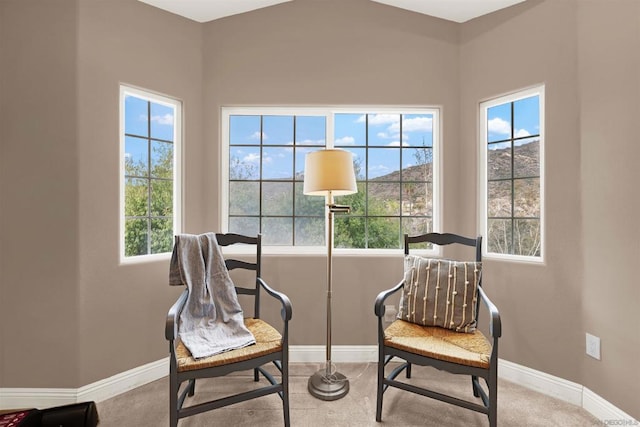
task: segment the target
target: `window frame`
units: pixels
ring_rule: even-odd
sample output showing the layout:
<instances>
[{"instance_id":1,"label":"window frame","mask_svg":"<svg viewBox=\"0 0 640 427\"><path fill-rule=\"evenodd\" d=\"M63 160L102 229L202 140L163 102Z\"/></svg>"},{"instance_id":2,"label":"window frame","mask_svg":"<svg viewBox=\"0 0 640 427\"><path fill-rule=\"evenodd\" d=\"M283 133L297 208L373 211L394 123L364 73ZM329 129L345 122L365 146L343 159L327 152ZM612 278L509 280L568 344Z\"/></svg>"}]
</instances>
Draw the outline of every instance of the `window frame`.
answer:
<instances>
[{"instance_id":1,"label":"window frame","mask_svg":"<svg viewBox=\"0 0 640 427\"><path fill-rule=\"evenodd\" d=\"M233 115L255 115L259 116L276 115L299 116L321 116L326 118L326 148L333 148L335 141L335 114L395 114L406 115L424 113L433 114L433 172L432 189L433 193L432 224L433 232L441 231L442 211L442 176L441 172L442 154L441 146L442 136L441 130L442 108L438 106L367 106L320 106L316 107L306 106L223 106L220 110L220 163L219 178L220 186L219 199L219 206L220 229L224 232L228 232L229 206L229 157L230 153L229 122L229 117ZM300 256L326 254L326 244L319 246L301 246L289 245L285 246L263 245L263 252L267 254L300 255ZM394 249L350 248L334 248L332 250L335 255L357 256L361 255L374 256L383 256L402 254L402 248ZM426 255L437 256L442 254L442 248L434 244L433 249L424 249L416 251ZM234 248L234 251L242 252L242 248ZM325 211L325 233L327 228Z\"/></svg>"},{"instance_id":2,"label":"window frame","mask_svg":"<svg viewBox=\"0 0 640 427\"><path fill-rule=\"evenodd\" d=\"M545 158L544 154L545 138L545 85L541 84L499 96L480 101L478 109L479 113L478 140L479 159L478 170L478 225L480 232L483 236L482 249L483 258L519 262L539 264L545 264L546 246L545 220L546 216L545 209ZM539 187L540 209L540 256L508 254L489 252L488 247L488 168L487 160L488 148L488 110L493 107L511 103L534 96L539 96ZM514 127L514 116L510 127ZM512 213L511 220L517 219ZM512 174L511 181L515 179Z\"/></svg>"},{"instance_id":3,"label":"window frame","mask_svg":"<svg viewBox=\"0 0 640 427\"><path fill-rule=\"evenodd\" d=\"M182 181L183 117L183 102L179 99L148 90L120 83L119 106L119 256L120 264L129 264L168 259L171 255L171 251L159 253L149 253L140 255L126 256L125 251L125 226L126 222L125 201L126 170L125 163L125 147L126 143L125 126L125 100L127 96L133 96L157 104L173 108L174 112L173 159L173 175L172 179L173 197L172 215L173 219L173 235L180 234L182 230ZM150 220L153 216L149 211L147 216Z\"/></svg>"}]
</instances>

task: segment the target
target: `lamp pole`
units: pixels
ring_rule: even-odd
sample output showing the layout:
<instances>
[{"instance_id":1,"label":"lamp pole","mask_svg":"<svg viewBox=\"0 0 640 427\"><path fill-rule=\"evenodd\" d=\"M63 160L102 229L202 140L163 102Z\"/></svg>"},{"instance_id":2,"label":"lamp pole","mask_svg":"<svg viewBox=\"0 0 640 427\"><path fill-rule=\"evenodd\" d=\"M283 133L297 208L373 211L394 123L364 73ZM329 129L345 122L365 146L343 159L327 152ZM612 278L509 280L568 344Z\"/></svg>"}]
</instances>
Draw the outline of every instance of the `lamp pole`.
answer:
<instances>
[{"instance_id":1,"label":"lamp pole","mask_svg":"<svg viewBox=\"0 0 640 427\"><path fill-rule=\"evenodd\" d=\"M318 371L309 378L308 385L309 392L314 396L323 400L336 400L345 396L349 390L349 380L341 373L332 371L331 352L331 334L332 328L331 324L332 314L331 310L332 290L332 259L333 237L333 219L334 213L348 213L351 207L334 204L332 192L328 190L327 216L328 220L327 229L327 306L327 326L326 359L325 368Z\"/></svg>"}]
</instances>

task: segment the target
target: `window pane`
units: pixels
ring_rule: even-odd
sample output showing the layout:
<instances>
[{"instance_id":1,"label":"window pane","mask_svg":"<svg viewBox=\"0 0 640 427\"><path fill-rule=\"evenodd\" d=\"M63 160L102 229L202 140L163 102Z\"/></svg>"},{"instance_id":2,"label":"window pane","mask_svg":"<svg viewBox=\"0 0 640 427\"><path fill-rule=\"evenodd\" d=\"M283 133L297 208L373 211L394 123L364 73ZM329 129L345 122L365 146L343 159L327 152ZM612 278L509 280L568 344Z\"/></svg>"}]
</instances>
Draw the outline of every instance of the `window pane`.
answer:
<instances>
[{"instance_id":1,"label":"window pane","mask_svg":"<svg viewBox=\"0 0 640 427\"><path fill-rule=\"evenodd\" d=\"M148 224L149 219L127 219L125 222L125 256L134 256L147 254Z\"/></svg>"},{"instance_id":2,"label":"window pane","mask_svg":"<svg viewBox=\"0 0 640 427\"><path fill-rule=\"evenodd\" d=\"M242 234L252 236L256 236L260 231L260 222L259 217L229 217L229 232L231 233Z\"/></svg>"},{"instance_id":3,"label":"window pane","mask_svg":"<svg viewBox=\"0 0 640 427\"><path fill-rule=\"evenodd\" d=\"M151 119L150 117L151 137L153 138L171 141L174 141L174 126L175 120L173 107L163 105L151 102Z\"/></svg>"},{"instance_id":4,"label":"window pane","mask_svg":"<svg viewBox=\"0 0 640 427\"><path fill-rule=\"evenodd\" d=\"M173 179L173 144L161 142L153 141L151 143L152 148L151 163L151 176L155 177Z\"/></svg>"},{"instance_id":5,"label":"window pane","mask_svg":"<svg viewBox=\"0 0 640 427\"><path fill-rule=\"evenodd\" d=\"M148 190L148 180L142 179L128 178L125 182L125 216L146 216L148 213L148 199L149 195Z\"/></svg>"},{"instance_id":6,"label":"window pane","mask_svg":"<svg viewBox=\"0 0 640 427\"><path fill-rule=\"evenodd\" d=\"M263 241L265 245L278 245L291 246L293 243L293 218L279 218L265 217L262 219Z\"/></svg>"},{"instance_id":7,"label":"window pane","mask_svg":"<svg viewBox=\"0 0 640 427\"><path fill-rule=\"evenodd\" d=\"M260 176L260 149L251 147L231 147L230 152L229 175L230 179L235 180L257 180Z\"/></svg>"},{"instance_id":8,"label":"window pane","mask_svg":"<svg viewBox=\"0 0 640 427\"><path fill-rule=\"evenodd\" d=\"M164 218L160 219L151 219L151 253L164 253L172 251L174 233L173 232L173 220L170 218Z\"/></svg>"},{"instance_id":9,"label":"window pane","mask_svg":"<svg viewBox=\"0 0 640 427\"><path fill-rule=\"evenodd\" d=\"M262 215L293 215L293 183L288 182L284 183L264 182L262 188Z\"/></svg>"},{"instance_id":10,"label":"window pane","mask_svg":"<svg viewBox=\"0 0 640 427\"><path fill-rule=\"evenodd\" d=\"M539 138L530 138L532 139L527 139L516 141L514 149L514 177L535 177L540 176L540 158L539 160L540 151Z\"/></svg>"},{"instance_id":11,"label":"window pane","mask_svg":"<svg viewBox=\"0 0 640 427\"><path fill-rule=\"evenodd\" d=\"M317 196L308 196L303 194L303 182L295 182L295 216L318 216L324 219L325 209L325 198Z\"/></svg>"},{"instance_id":12,"label":"window pane","mask_svg":"<svg viewBox=\"0 0 640 427\"><path fill-rule=\"evenodd\" d=\"M368 151L369 156L368 161L368 179L380 178L382 180L388 180L399 181L400 157L400 150L397 148L373 148Z\"/></svg>"},{"instance_id":13,"label":"window pane","mask_svg":"<svg viewBox=\"0 0 640 427\"><path fill-rule=\"evenodd\" d=\"M321 246L325 245L325 222L324 218L295 218L295 246Z\"/></svg>"},{"instance_id":14,"label":"window pane","mask_svg":"<svg viewBox=\"0 0 640 427\"><path fill-rule=\"evenodd\" d=\"M400 215L400 183L384 183L370 182L368 186L368 216L374 216L379 215L388 216L392 215L396 216Z\"/></svg>"},{"instance_id":15,"label":"window pane","mask_svg":"<svg viewBox=\"0 0 640 427\"><path fill-rule=\"evenodd\" d=\"M406 114L402 116L402 146L433 147L433 115L429 114Z\"/></svg>"},{"instance_id":16,"label":"window pane","mask_svg":"<svg viewBox=\"0 0 640 427\"><path fill-rule=\"evenodd\" d=\"M402 247L400 236L400 218L391 218L379 217L377 218L368 218L367 223L368 248L396 249Z\"/></svg>"},{"instance_id":17,"label":"window pane","mask_svg":"<svg viewBox=\"0 0 640 427\"><path fill-rule=\"evenodd\" d=\"M433 148L403 148L402 151L403 174L402 179L404 181L433 181Z\"/></svg>"},{"instance_id":18,"label":"window pane","mask_svg":"<svg viewBox=\"0 0 640 427\"><path fill-rule=\"evenodd\" d=\"M366 241L365 218L356 216L345 215L334 216L334 247L339 248L366 248Z\"/></svg>"},{"instance_id":19,"label":"window pane","mask_svg":"<svg viewBox=\"0 0 640 427\"><path fill-rule=\"evenodd\" d=\"M402 216L432 216L433 212L433 197L432 188L433 184L429 182L421 183L410 183L402 183Z\"/></svg>"},{"instance_id":20,"label":"window pane","mask_svg":"<svg viewBox=\"0 0 640 427\"><path fill-rule=\"evenodd\" d=\"M134 176L140 176L144 177L148 176L148 140L146 139L131 137L127 136L125 139L125 175Z\"/></svg>"},{"instance_id":21,"label":"window pane","mask_svg":"<svg viewBox=\"0 0 640 427\"><path fill-rule=\"evenodd\" d=\"M173 213L173 182L170 180L161 180L151 179L151 216L171 216Z\"/></svg>"},{"instance_id":22,"label":"window pane","mask_svg":"<svg viewBox=\"0 0 640 427\"><path fill-rule=\"evenodd\" d=\"M296 125L295 127L296 137L295 141L296 145L301 145L324 146L326 143L326 118L323 116L296 116Z\"/></svg>"},{"instance_id":23,"label":"window pane","mask_svg":"<svg viewBox=\"0 0 640 427\"><path fill-rule=\"evenodd\" d=\"M520 179L514 180L514 217L540 217L540 187L538 178L532 178L530 179Z\"/></svg>"},{"instance_id":24,"label":"window pane","mask_svg":"<svg viewBox=\"0 0 640 427\"><path fill-rule=\"evenodd\" d=\"M336 114L334 118L335 135L334 146L340 148L356 146L366 146L366 116L363 114Z\"/></svg>"},{"instance_id":25,"label":"window pane","mask_svg":"<svg viewBox=\"0 0 640 427\"><path fill-rule=\"evenodd\" d=\"M263 137L262 141L263 145L293 145L293 116L263 116Z\"/></svg>"},{"instance_id":26,"label":"window pane","mask_svg":"<svg viewBox=\"0 0 640 427\"><path fill-rule=\"evenodd\" d=\"M229 183L229 215L260 215L260 186L258 182L237 182L233 181Z\"/></svg>"},{"instance_id":27,"label":"window pane","mask_svg":"<svg viewBox=\"0 0 640 427\"><path fill-rule=\"evenodd\" d=\"M229 117L229 141L230 145L260 145L261 141L260 120L260 116L233 115Z\"/></svg>"},{"instance_id":28,"label":"window pane","mask_svg":"<svg viewBox=\"0 0 640 427\"><path fill-rule=\"evenodd\" d=\"M487 160L487 175L490 180L497 179L507 179L512 177L511 148L511 142L506 142L502 143L497 143L488 145Z\"/></svg>"},{"instance_id":29,"label":"window pane","mask_svg":"<svg viewBox=\"0 0 640 427\"><path fill-rule=\"evenodd\" d=\"M540 122L539 95L534 96L519 100L514 102L514 138L518 138L533 135L538 135L540 132L539 126Z\"/></svg>"},{"instance_id":30,"label":"window pane","mask_svg":"<svg viewBox=\"0 0 640 427\"><path fill-rule=\"evenodd\" d=\"M262 179L280 179L293 180L293 148L263 148L262 169Z\"/></svg>"},{"instance_id":31,"label":"window pane","mask_svg":"<svg viewBox=\"0 0 640 427\"><path fill-rule=\"evenodd\" d=\"M488 219L488 240L487 245L490 252L502 254L508 254L512 253L511 245L512 237L512 220L504 219Z\"/></svg>"},{"instance_id":32,"label":"window pane","mask_svg":"<svg viewBox=\"0 0 640 427\"><path fill-rule=\"evenodd\" d=\"M373 146L400 146L400 114L368 114L368 145Z\"/></svg>"},{"instance_id":33,"label":"window pane","mask_svg":"<svg viewBox=\"0 0 640 427\"><path fill-rule=\"evenodd\" d=\"M511 116L511 103L501 104L487 109L487 141L491 142L509 139L511 136L511 127L512 123Z\"/></svg>"},{"instance_id":34,"label":"window pane","mask_svg":"<svg viewBox=\"0 0 640 427\"><path fill-rule=\"evenodd\" d=\"M512 182L509 180L505 181L493 181L488 183L488 217L511 217L511 199L512 191L511 193Z\"/></svg>"},{"instance_id":35,"label":"window pane","mask_svg":"<svg viewBox=\"0 0 640 427\"><path fill-rule=\"evenodd\" d=\"M125 133L128 134L146 137L148 136L148 101L139 98L128 94L125 98L124 114L125 126Z\"/></svg>"},{"instance_id":36,"label":"window pane","mask_svg":"<svg viewBox=\"0 0 640 427\"><path fill-rule=\"evenodd\" d=\"M515 220L514 225L514 254L528 256L541 256L541 241L540 220Z\"/></svg>"}]
</instances>

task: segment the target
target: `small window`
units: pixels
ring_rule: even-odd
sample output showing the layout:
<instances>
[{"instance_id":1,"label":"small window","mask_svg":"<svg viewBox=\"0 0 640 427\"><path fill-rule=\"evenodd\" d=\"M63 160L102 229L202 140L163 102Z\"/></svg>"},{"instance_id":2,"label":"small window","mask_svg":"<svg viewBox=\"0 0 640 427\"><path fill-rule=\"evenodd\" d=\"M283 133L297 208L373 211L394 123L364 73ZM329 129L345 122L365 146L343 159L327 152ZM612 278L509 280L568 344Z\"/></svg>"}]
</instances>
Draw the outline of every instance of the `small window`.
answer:
<instances>
[{"instance_id":1,"label":"small window","mask_svg":"<svg viewBox=\"0 0 640 427\"><path fill-rule=\"evenodd\" d=\"M120 138L121 156L121 254L123 259L170 252L173 244L173 236L180 232L180 222L179 159L181 143L181 103L176 100L121 85L121 134Z\"/></svg>"},{"instance_id":2,"label":"small window","mask_svg":"<svg viewBox=\"0 0 640 427\"><path fill-rule=\"evenodd\" d=\"M544 215L544 201L543 192L544 186L543 159L544 87L537 87L481 103L480 108L481 123L480 178L480 187L481 222L485 255L523 260L542 261L543 257Z\"/></svg>"}]
</instances>

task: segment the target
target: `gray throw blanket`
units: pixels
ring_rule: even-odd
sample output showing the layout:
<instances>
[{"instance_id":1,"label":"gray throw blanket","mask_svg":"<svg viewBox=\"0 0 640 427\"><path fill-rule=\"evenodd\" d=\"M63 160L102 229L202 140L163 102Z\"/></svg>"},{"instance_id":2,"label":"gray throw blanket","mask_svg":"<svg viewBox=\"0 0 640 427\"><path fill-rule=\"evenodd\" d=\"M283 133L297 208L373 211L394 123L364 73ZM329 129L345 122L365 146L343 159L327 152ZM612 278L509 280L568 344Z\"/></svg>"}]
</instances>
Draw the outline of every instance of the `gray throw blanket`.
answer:
<instances>
[{"instance_id":1,"label":"gray throw blanket","mask_svg":"<svg viewBox=\"0 0 640 427\"><path fill-rule=\"evenodd\" d=\"M176 236L170 267L169 281L171 285L187 285L189 292L185 307L181 314L178 330L181 340L195 358L203 358L227 351L244 347L255 343L255 338L244 324L242 309L238 301L233 282L230 277L214 232L200 235L181 234Z\"/></svg>"}]
</instances>

